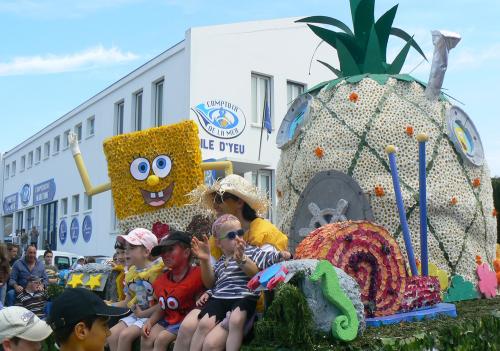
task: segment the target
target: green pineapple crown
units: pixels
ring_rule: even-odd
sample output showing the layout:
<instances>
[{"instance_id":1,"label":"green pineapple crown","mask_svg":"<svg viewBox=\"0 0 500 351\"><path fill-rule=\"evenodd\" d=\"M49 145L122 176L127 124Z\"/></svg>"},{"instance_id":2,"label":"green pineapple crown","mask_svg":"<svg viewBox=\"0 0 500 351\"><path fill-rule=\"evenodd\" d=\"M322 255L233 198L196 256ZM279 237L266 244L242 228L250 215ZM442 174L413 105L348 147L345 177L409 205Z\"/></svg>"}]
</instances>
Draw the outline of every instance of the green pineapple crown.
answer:
<instances>
[{"instance_id":1,"label":"green pineapple crown","mask_svg":"<svg viewBox=\"0 0 500 351\"><path fill-rule=\"evenodd\" d=\"M419 46L409 34L402 30L392 26L397 11L398 5L396 5L386 12L375 22L374 13L375 0L350 0L350 6L353 24L353 31L344 23L337 19L325 16L312 16L301 19L295 22L305 22L314 33L331 46L336 49L340 65L340 70L323 61L317 60L340 78L368 73L375 74L387 74L394 75L399 74L402 68L411 47L415 48L427 61L425 55ZM390 35L398 37L407 42L395 58L392 63L386 63L387 46ZM340 31L329 30L309 23L329 25L340 29Z\"/></svg>"}]
</instances>

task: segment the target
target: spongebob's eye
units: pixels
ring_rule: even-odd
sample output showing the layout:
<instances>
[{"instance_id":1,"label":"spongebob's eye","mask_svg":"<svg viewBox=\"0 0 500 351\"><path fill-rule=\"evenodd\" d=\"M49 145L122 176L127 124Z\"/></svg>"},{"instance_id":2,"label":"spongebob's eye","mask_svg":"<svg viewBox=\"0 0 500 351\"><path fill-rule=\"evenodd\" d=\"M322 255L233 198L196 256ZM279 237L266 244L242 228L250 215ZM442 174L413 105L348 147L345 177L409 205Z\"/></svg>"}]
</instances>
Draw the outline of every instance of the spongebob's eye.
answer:
<instances>
[{"instance_id":1,"label":"spongebob's eye","mask_svg":"<svg viewBox=\"0 0 500 351\"><path fill-rule=\"evenodd\" d=\"M148 177L150 169L150 165L148 160L144 158L137 158L131 163L130 167L130 171L132 176L137 180L144 180Z\"/></svg>"},{"instance_id":2,"label":"spongebob's eye","mask_svg":"<svg viewBox=\"0 0 500 351\"><path fill-rule=\"evenodd\" d=\"M163 178L169 175L170 172L172 167L172 163L170 158L168 156L164 155L158 155L153 161L152 166L154 174L158 176L159 178Z\"/></svg>"}]
</instances>

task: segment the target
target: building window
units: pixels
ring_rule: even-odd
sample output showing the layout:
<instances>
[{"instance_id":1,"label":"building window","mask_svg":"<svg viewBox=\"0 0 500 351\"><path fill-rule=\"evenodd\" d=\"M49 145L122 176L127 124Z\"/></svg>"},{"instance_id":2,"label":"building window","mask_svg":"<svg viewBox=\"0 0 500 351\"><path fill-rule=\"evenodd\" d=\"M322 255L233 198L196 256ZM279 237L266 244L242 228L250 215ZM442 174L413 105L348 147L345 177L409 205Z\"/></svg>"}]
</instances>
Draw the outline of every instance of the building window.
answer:
<instances>
[{"instance_id":1,"label":"building window","mask_svg":"<svg viewBox=\"0 0 500 351\"><path fill-rule=\"evenodd\" d=\"M264 193L268 195L272 203L273 198L272 183L272 172L268 170L261 170L257 171L252 171L252 180L253 184L257 187ZM272 216L271 205L266 216L267 219L272 220Z\"/></svg>"},{"instance_id":2,"label":"building window","mask_svg":"<svg viewBox=\"0 0 500 351\"><path fill-rule=\"evenodd\" d=\"M95 117L93 116L87 119L87 137L93 136L94 134L95 121Z\"/></svg>"},{"instance_id":3,"label":"building window","mask_svg":"<svg viewBox=\"0 0 500 351\"><path fill-rule=\"evenodd\" d=\"M26 216L26 227L29 232L34 226L35 228L35 208L29 208L31 209L27 209Z\"/></svg>"},{"instance_id":4,"label":"building window","mask_svg":"<svg viewBox=\"0 0 500 351\"><path fill-rule=\"evenodd\" d=\"M67 198L63 198L62 200L61 198L61 216L66 216L68 212L68 200Z\"/></svg>"},{"instance_id":5,"label":"building window","mask_svg":"<svg viewBox=\"0 0 500 351\"><path fill-rule=\"evenodd\" d=\"M113 199L111 202L111 218L112 216L111 225L111 232L114 233L118 231L118 220L114 206Z\"/></svg>"},{"instance_id":6,"label":"building window","mask_svg":"<svg viewBox=\"0 0 500 351\"><path fill-rule=\"evenodd\" d=\"M85 211L92 210L92 196L88 196L87 194L84 194L84 209Z\"/></svg>"},{"instance_id":7,"label":"building window","mask_svg":"<svg viewBox=\"0 0 500 351\"><path fill-rule=\"evenodd\" d=\"M251 81L251 94L252 116L252 123L259 126L262 124L262 118L264 111L264 104L267 102L269 105L269 109L272 117L272 106L270 97L271 95L271 79L265 76L254 74L252 74Z\"/></svg>"},{"instance_id":8,"label":"building window","mask_svg":"<svg viewBox=\"0 0 500 351\"><path fill-rule=\"evenodd\" d=\"M41 159L41 147L37 147L39 148L36 148L35 153L35 163L39 163Z\"/></svg>"},{"instance_id":9,"label":"building window","mask_svg":"<svg viewBox=\"0 0 500 351\"><path fill-rule=\"evenodd\" d=\"M77 140L80 142L82 139L82 125L81 123L77 125L76 125L74 129L74 131L77 136Z\"/></svg>"},{"instance_id":10,"label":"building window","mask_svg":"<svg viewBox=\"0 0 500 351\"><path fill-rule=\"evenodd\" d=\"M304 92L304 85L297 83L287 81L287 104L291 104L296 98Z\"/></svg>"},{"instance_id":11,"label":"building window","mask_svg":"<svg viewBox=\"0 0 500 351\"><path fill-rule=\"evenodd\" d=\"M163 96L164 84L164 80L162 80L156 83L155 82L154 97L154 126L161 126L163 123Z\"/></svg>"},{"instance_id":12,"label":"building window","mask_svg":"<svg viewBox=\"0 0 500 351\"><path fill-rule=\"evenodd\" d=\"M10 175L10 166L8 163L5 167L5 172L4 179L8 179Z\"/></svg>"},{"instance_id":13,"label":"building window","mask_svg":"<svg viewBox=\"0 0 500 351\"><path fill-rule=\"evenodd\" d=\"M56 136L53 141L53 153L55 154L59 152L60 148L60 136Z\"/></svg>"},{"instance_id":14,"label":"building window","mask_svg":"<svg viewBox=\"0 0 500 351\"><path fill-rule=\"evenodd\" d=\"M115 104L115 124L114 122L115 135L123 134L124 128L123 122L124 122L124 101Z\"/></svg>"},{"instance_id":15,"label":"building window","mask_svg":"<svg viewBox=\"0 0 500 351\"><path fill-rule=\"evenodd\" d=\"M31 168L33 164L33 151L32 151L28 153L28 161L27 168Z\"/></svg>"},{"instance_id":16,"label":"building window","mask_svg":"<svg viewBox=\"0 0 500 351\"><path fill-rule=\"evenodd\" d=\"M138 131L142 129L142 102L143 92L141 91L134 95L134 112L133 127L135 131Z\"/></svg>"},{"instance_id":17,"label":"building window","mask_svg":"<svg viewBox=\"0 0 500 351\"><path fill-rule=\"evenodd\" d=\"M11 167L11 177L14 177L16 172L16 161L13 161Z\"/></svg>"},{"instance_id":18,"label":"building window","mask_svg":"<svg viewBox=\"0 0 500 351\"><path fill-rule=\"evenodd\" d=\"M72 213L78 213L79 211L79 205L80 207L79 198L79 194L77 194L72 196Z\"/></svg>"},{"instance_id":19,"label":"building window","mask_svg":"<svg viewBox=\"0 0 500 351\"><path fill-rule=\"evenodd\" d=\"M20 168L20 172L23 172L25 170L26 164L26 157L24 154L21 158Z\"/></svg>"},{"instance_id":20,"label":"building window","mask_svg":"<svg viewBox=\"0 0 500 351\"><path fill-rule=\"evenodd\" d=\"M50 142L46 142L44 145L44 159L47 159L49 157L50 153Z\"/></svg>"},{"instance_id":21,"label":"building window","mask_svg":"<svg viewBox=\"0 0 500 351\"><path fill-rule=\"evenodd\" d=\"M63 147L64 149L68 148L69 144L69 140L68 139L70 132L70 130L66 130L63 134Z\"/></svg>"}]
</instances>

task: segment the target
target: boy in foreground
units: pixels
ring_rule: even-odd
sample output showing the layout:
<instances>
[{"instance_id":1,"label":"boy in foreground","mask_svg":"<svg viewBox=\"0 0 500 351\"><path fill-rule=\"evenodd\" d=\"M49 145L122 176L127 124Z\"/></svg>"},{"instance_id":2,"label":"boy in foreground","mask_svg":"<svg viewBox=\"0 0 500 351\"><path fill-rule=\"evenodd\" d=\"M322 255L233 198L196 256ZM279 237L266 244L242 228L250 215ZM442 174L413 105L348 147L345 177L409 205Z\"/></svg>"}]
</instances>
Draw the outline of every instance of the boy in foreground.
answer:
<instances>
[{"instance_id":1,"label":"boy in foreground","mask_svg":"<svg viewBox=\"0 0 500 351\"><path fill-rule=\"evenodd\" d=\"M126 308L120 308L108 306L96 295L90 291L82 288L76 288L74 289L67 289L58 297L53 302L49 316L48 322L54 332L55 339L61 351L103 351L105 346L107 337L111 334L107 323L109 318L122 316L130 311Z\"/></svg>"}]
</instances>

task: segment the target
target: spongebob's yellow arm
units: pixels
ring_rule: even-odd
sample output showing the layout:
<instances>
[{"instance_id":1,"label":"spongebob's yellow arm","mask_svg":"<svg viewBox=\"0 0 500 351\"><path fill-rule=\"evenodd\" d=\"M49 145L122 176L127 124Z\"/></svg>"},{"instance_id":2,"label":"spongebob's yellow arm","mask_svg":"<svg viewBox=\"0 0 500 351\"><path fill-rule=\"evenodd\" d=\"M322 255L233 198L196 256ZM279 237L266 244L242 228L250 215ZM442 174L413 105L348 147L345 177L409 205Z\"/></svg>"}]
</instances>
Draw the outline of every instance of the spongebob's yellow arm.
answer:
<instances>
[{"instance_id":1,"label":"spongebob's yellow arm","mask_svg":"<svg viewBox=\"0 0 500 351\"><path fill-rule=\"evenodd\" d=\"M213 170L224 170L226 176L233 173L232 161L216 161L214 162L202 162L201 167L202 171Z\"/></svg>"},{"instance_id":2,"label":"spongebob's yellow arm","mask_svg":"<svg viewBox=\"0 0 500 351\"><path fill-rule=\"evenodd\" d=\"M73 132L68 135L68 141L78 170L84 186L86 192L88 196L92 196L109 190L111 189L111 184L110 182L99 185L95 187L92 186L89 176L79 149L77 138Z\"/></svg>"}]
</instances>

